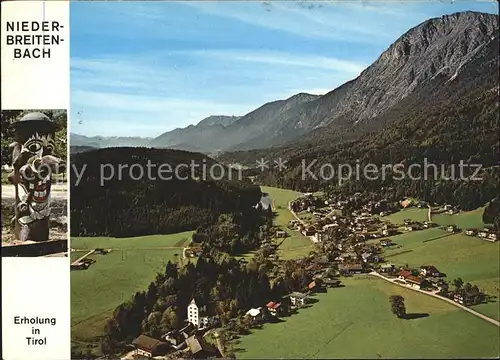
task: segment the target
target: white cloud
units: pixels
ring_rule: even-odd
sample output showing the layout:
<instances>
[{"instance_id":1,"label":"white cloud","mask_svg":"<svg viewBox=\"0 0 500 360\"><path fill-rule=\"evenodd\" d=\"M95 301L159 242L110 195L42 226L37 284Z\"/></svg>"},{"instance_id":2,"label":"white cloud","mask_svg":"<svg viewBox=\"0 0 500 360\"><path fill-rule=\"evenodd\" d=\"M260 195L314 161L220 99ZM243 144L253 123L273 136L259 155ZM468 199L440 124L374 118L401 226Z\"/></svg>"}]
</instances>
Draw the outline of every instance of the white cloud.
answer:
<instances>
[{"instance_id":1,"label":"white cloud","mask_svg":"<svg viewBox=\"0 0 500 360\"><path fill-rule=\"evenodd\" d=\"M330 70L338 72L342 72L350 75L354 74L358 74L368 66L357 62L321 56L311 55L289 54L281 52L265 51L256 52L252 51L231 50L209 51L198 51L182 52L188 54L211 57L226 61L252 62L273 65L280 65L290 67L300 67Z\"/></svg>"}]
</instances>

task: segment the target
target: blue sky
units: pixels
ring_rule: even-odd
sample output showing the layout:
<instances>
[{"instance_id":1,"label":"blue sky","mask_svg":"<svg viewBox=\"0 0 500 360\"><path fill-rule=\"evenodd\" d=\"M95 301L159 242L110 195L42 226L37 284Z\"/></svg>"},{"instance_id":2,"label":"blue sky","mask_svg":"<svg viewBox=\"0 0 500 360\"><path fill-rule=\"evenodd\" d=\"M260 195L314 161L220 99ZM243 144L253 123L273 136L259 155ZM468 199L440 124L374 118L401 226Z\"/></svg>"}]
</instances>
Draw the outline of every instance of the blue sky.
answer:
<instances>
[{"instance_id":1,"label":"blue sky","mask_svg":"<svg viewBox=\"0 0 500 360\"><path fill-rule=\"evenodd\" d=\"M82 135L125 136L156 136L166 131L196 123L209 115L243 115L267 102L289 97L299 92L323 94L354 78L407 30L430 18L465 10L498 13L498 3L490 1L432 1L370 1L306 2L298 1L192 2L71 2L71 131Z\"/></svg>"}]
</instances>

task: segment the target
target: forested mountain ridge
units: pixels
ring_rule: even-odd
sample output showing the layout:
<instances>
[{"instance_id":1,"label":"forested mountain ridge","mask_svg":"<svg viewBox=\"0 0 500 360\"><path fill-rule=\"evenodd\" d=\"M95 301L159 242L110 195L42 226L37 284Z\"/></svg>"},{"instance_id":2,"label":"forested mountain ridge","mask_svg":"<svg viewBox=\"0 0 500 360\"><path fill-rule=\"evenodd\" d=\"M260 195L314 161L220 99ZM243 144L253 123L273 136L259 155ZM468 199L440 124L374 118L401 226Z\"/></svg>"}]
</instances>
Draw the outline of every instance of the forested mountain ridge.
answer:
<instances>
[{"instance_id":1,"label":"forested mountain ridge","mask_svg":"<svg viewBox=\"0 0 500 360\"><path fill-rule=\"evenodd\" d=\"M297 112L301 105L317 98L319 96L301 93L284 100L280 100L267 103L249 113L226 126L220 123L216 123L209 126L205 126L206 119L196 125L191 125L183 129L177 129L165 133L152 140L150 145L156 147L171 147L175 148L188 149L187 146L196 146L200 152L205 152L209 153L221 151L236 146L242 143L254 141L267 136L276 132L275 128L277 124L291 116L296 110ZM306 132L302 130L301 134Z\"/></svg>"},{"instance_id":2,"label":"forested mountain ridge","mask_svg":"<svg viewBox=\"0 0 500 360\"><path fill-rule=\"evenodd\" d=\"M71 191L71 236L103 236L126 237L154 234L164 234L196 229L199 226L215 222L222 213L241 213L249 210L260 201L261 193L259 187L237 180L237 174L229 176L226 168L223 180L211 180L210 169L212 165L216 179L220 174L220 166L214 166L215 161L201 154L176 150L136 148L106 148L71 155L72 168L76 174L72 174ZM82 173L81 179L76 175ZM158 172L161 165L162 173Z\"/></svg>"},{"instance_id":3,"label":"forested mountain ridge","mask_svg":"<svg viewBox=\"0 0 500 360\"><path fill-rule=\"evenodd\" d=\"M437 77L452 79L474 58L491 39L498 37L498 15L467 11L430 19L409 30L399 38L356 78L321 96L303 93L297 94L287 99L269 102L241 117L231 116L211 116L194 125L166 132L157 137L139 145L161 148L174 148L211 154L229 151L247 150L283 146L293 142L306 143L324 131L328 131L331 143L338 143L357 139L367 132L375 130L387 124L385 115L402 101L418 92Z\"/></svg>"},{"instance_id":4,"label":"forested mountain ridge","mask_svg":"<svg viewBox=\"0 0 500 360\"><path fill-rule=\"evenodd\" d=\"M496 166L499 158L499 69L499 45L497 36L487 40L459 70L451 75L444 71L436 75L382 115L371 120L382 125L362 135L359 139L336 144L332 140L338 133L338 128L332 124L315 132L301 141L278 149L268 149L223 154L219 159L226 163L237 162L255 166L255 160L263 157L269 159L280 157L287 161L287 169L281 172L271 171L259 175L258 182L306 191L336 187L337 178L326 181L313 180L310 176L302 179L303 171L302 160L308 164L316 159L318 163L311 168L317 175L320 165L330 163L335 167L339 164L404 164L408 166L414 163L423 164L424 160L442 166L458 165L462 161L467 164L479 164L483 167L484 181L433 181L414 181L410 179L403 181L352 181L342 187L343 191L349 187L353 191L382 191L385 195L396 198L412 194L444 202L458 203L464 208L474 208L485 204L498 194L499 176Z\"/></svg>"}]
</instances>

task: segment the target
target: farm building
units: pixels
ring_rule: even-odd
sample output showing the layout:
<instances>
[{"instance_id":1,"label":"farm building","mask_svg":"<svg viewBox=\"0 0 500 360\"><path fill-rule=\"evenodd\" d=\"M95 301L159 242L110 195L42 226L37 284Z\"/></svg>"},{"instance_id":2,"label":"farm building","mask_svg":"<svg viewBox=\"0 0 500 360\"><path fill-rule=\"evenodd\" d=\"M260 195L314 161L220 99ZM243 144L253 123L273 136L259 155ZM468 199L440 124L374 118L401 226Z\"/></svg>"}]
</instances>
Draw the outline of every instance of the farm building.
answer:
<instances>
[{"instance_id":1,"label":"farm building","mask_svg":"<svg viewBox=\"0 0 500 360\"><path fill-rule=\"evenodd\" d=\"M441 275L441 273L435 266L431 265L427 265L425 266L421 266L420 269L420 274L425 277L440 277Z\"/></svg>"},{"instance_id":2,"label":"farm building","mask_svg":"<svg viewBox=\"0 0 500 360\"><path fill-rule=\"evenodd\" d=\"M286 235L288 235L286 231L276 231L276 237L279 238L283 238L288 236Z\"/></svg>"},{"instance_id":3,"label":"farm building","mask_svg":"<svg viewBox=\"0 0 500 360\"><path fill-rule=\"evenodd\" d=\"M352 274L358 274L363 272L363 265L361 264L342 264L344 265L339 265L339 270L341 273Z\"/></svg>"},{"instance_id":4,"label":"farm building","mask_svg":"<svg viewBox=\"0 0 500 360\"><path fill-rule=\"evenodd\" d=\"M253 308L247 311L245 315L246 316L251 318L255 321L262 321L263 319L263 312L261 307L257 307L259 308Z\"/></svg>"},{"instance_id":5,"label":"farm building","mask_svg":"<svg viewBox=\"0 0 500 360\"><path fill-rule=\"evenodd\" d=\"M186 343L194 358L201 359L205 359L215 357L222 357L218 349L205 341L200 335L194 335L186 339Z\"/></svg>"},{"instance_id":6,"label":"farm building","mask_svg":"<svg viewBox=\"0 0 500 360\"><path fill-rule=\"evenodd\" d=\"M270 301L266 306L270 315L276 317L283 315L287 312L286 306L285 305L281 303L277 303L272 301Z\"/></svg>"},{"instance_id":7,"label":"farm building","mask_svg":"<svg viewBox=\"0 0 500 360\"><path fill-rule=\"evenodd\" d=\"M307 294L306 294L299 292L294 292L290 294L287 296L291 299L290 300L291 305L299 307L304 306L307 302L308 298Z\"/></svg>"},{"instance_id":8,"label":"farm building","mask_svg":"<svg viewBox=\"0 0 500 360\"><path fill-rule=\"evenodd\" d=\"M168 351L168 344L164 342L145 335L141 335L135 339L132 343L135 348L136 355L140 355L148 357L153 357L163 355Z\"/></svg>"},{"instance_id":9,"label":"farm building","mask_svg":"<svg viewBox=\"0 0 500 360\"><path fill-rule=\"evenodd\" d=\"M476 229L467 229L465 232L466 235L468 236L472 236L476 235L477 232Z\"/></svg>"},{"instance_id":10,"label":"farm building","mask_svg":"<svg viewBox=\"0 0 500 360\"><path fill-rule=\"evenodd\" d=\"M386 264L382 264L379 271L382 273L390 273L394 272L395 268L395 265L393 264L388 263Z\"/></svg>"}]
</instances>

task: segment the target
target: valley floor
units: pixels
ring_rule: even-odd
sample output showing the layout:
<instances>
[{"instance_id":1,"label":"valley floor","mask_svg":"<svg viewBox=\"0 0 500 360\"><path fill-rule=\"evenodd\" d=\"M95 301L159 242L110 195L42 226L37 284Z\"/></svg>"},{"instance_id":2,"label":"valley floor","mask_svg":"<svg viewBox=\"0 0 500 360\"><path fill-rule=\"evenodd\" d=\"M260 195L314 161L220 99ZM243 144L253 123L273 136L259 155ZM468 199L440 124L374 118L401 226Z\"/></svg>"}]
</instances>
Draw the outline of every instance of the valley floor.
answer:
<instances>
[{"instance_id":1,"label":"valley floor","mask_svg":"<svg viewBox=\"0 0 500 360\"><path fill-rule=\"evenodd\" d=\"M496 357L499 353L498 337L500 328L443 301L390 284L381 279L367 275L342 279L346 286L314 296L319 301L309 308L300 309L298 314L285 318L283 322L274 324L265 324L263 330L254 330L252 334L242 337L236 348L237 358L389 358L423 358ZM397 318L390 312L389 296L397 294L404 297L407 310L414 318L410 320Z\"/></svg>"}]
</instances>

